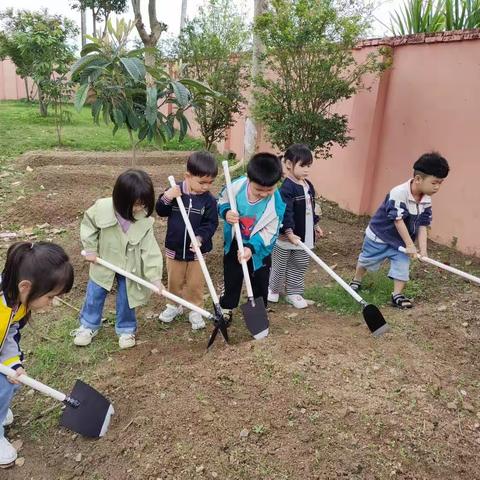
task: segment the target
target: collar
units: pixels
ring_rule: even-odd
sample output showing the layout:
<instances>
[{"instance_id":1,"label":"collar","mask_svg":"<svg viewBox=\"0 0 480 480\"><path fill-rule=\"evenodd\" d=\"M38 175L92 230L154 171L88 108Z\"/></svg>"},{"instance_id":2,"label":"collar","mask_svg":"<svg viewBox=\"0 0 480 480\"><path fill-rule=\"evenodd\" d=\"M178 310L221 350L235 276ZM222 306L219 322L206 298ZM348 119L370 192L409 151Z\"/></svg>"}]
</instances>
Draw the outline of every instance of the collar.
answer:
<instances>
[{"instance_id":1,"label":"collar","mask_svg":"<svg viewBox=\"0 0 480 480\"><path fill-rule=\"evenodd\" d=\"M413 177L406 182L402 186L407 190L408 194L408 199L413 202L416 203L423 204L427 204L431 203L431 197L425 194L422 197L417 203L417 201L413 195L411 191L411 186L413 179Z\"/></svg>"}]
</instances>

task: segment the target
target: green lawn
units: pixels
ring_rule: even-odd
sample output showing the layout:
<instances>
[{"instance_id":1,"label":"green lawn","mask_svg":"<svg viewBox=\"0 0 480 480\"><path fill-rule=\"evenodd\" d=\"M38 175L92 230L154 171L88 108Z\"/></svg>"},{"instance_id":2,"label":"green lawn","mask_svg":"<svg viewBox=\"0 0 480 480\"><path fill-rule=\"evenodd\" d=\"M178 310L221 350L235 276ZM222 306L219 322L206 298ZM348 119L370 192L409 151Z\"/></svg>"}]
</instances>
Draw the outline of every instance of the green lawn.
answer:
<instances>
[{"instance_id":1,"label":"green lawn","mask_svg":"<svg viewBox=\"0 0 480 480\"><path fill-rule=\"evenodd\" d=\"M58 148L54 118L50 115L44 119L38 114L38 105L34 103L28 103L24 101L1 101L0 109L0 164L27 151L34 150L45 150ZM102 121L99 126L94 124L89 106L84 107L79 114L72 106L70 109L72 113L71 122L65 125L63 132L63 144L60 148L72 150L107 151L117 151L130 149L130 143L126 129L119 130L114 137L112 133L112 125L105 125ZM196 150L204 147L201 139L186 138L182 143L175 139L164 146L164 150ZM145 143L141 146L145 149L158 149L158 146Z\"/></svg>"}]
</instances>

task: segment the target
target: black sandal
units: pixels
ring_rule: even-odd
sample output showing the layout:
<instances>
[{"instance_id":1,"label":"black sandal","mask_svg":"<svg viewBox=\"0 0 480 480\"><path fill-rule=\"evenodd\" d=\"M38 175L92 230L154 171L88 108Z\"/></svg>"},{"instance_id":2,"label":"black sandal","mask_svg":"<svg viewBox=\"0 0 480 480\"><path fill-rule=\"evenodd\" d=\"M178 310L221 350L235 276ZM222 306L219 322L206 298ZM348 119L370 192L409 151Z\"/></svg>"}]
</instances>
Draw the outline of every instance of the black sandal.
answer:
<instances>
[{"instance_id":1,"label":"black sandal","mask_svg":"<svg viewBox=\"0 0 480 480\"><path fill-rule=\"evenodd\" d=\"M355 280L354 278L349 284L350 287L356 292L358 292L360 289L361 291L361 281Z\"/></svg>"},{"instance_id":2,"label":"black sandal","mask_svg":"<svg viewBox=\"0 0 480 480\"><path fill-rule=\"evenodd\" d=\"M402 294L398 294L394 295L392 293L391 301L392 299L392 306L402 309L408 309L413 307L413 304L411 300L407 298Z\"/></svg>"}]
</instances>

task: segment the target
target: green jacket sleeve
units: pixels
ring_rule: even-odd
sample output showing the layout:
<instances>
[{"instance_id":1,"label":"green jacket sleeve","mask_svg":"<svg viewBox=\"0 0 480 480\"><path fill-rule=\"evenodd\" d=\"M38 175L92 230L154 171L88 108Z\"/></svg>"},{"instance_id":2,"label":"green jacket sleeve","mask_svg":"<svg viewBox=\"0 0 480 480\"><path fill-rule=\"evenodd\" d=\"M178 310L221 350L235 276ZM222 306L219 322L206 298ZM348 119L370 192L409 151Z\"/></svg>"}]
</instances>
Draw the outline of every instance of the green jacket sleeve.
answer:
<instances>
[{"instance_id":1,"label":"green jacket sleeve","mask_svg":"<svg viewBox=\"0 0 480 480\"><path fill-rule=\"evenodd\" d=\"M162 279L163 260L159 245L156 240L152 227L143 238L140 245L143 268L143 274L146 280L151 282L155 282Z\"/></svg>"},{"instance_id":2,"label":"green jacket sleeve","mask_svg":"<svg viewBox=\"0 0 480 480\"><path fill-rule=\"evenodd\" d=\"M95 205L85 211L83 219L80 226L80 236L83 247L87 252L98 253L98 243L100 228L96 225L95 220Z\"/></svg>"}]
</instances>

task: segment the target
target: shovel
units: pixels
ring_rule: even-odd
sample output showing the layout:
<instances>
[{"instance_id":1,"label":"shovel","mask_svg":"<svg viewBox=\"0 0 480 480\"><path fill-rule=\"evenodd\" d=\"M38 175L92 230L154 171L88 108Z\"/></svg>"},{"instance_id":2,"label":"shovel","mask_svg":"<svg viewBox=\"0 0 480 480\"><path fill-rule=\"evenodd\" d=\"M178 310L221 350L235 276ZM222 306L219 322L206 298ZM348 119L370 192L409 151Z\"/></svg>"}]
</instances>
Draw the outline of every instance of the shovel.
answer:
<instances>
[{"instance_id":1,"label":"shovel","mask_svg":"<svg viewBox=\"0 0 480 480\"><path fill-rule=\"evenodd\" d=\"M228 343L228 338L227 325L212 280L208 270L197 240L181 197L177 197L177 202L191 240L191 242L200 265L210 293L213 302L215 314L214 324L215 326L208 343L207 348L208 350L213 343L219 331L219 329L226 343ZM175 188L176 184L174 176L169 176L168 179L171 186Z\"/></svg>"},{"instance_id":2,"label":"shovel","mask_svg":"<svg viewBox=\"0 0 480 480\"><path fill-rule=\"evenodd\" d=\"M80 380L77 380L71 394L67 395L48 386L24 374L17 377L16 371L0 363L0 373L14 378L23 384L28 386L66 405L60 420L61 425L83 436L88 437L96 438L104 436L109 426L111 417L114 413L113 407L107 399L93 388Z\"/></svg>"},{"instance_id":3,"label":"shovel","mask_svg":"<svg viewBox=\"0 0 480 480\"><path fill-rule=\"evenodd\" d=\"M422 256L419 254L417 254L417 258L421 261L433 265L437 267L445 270L451 273L453 273L465 279L473 282L480 286L480 278L470 274L462 271L458 269L435 260L428 257ZM399 251L406 253L406 249L403 247L399 247Z\"/></svg>"},{"instance_id":4,"label":"shovel","mask_svg":"<svg viewBox=\"0 0 480 480\"><path fill-rule=\"evenodd\" d=\"M265 338L269 333L269 321L263 298L260 297L255 300L248 270L247 262L243 259L244 251L243 243L239 223L233 225L239 251L242 257L241 264L246 288L247 292L248 302L240 307L242 311L247 328L255 339ZM229 201L232 211L237 212L236 202L232 192L231 179L227 160L222 162Z\"/></svg>"},{"instance_id":5,"label":"shovel","mask_svg":"<svg viewBox=\"0 0 480 480\"><path fill-rule=\"evenodd\" d=\"M141 285L142 285L156 293L160 294L166 298L190 310L195 311L204 317L215 322L215 316L203 309L169 292L165 289L161 290L153 284L103 259L97 256L96 263L97 263ZM87 252L81 251L82 255L85 256Z\"/></svg>"},{"instance_id":6,"label":"shovel","mask_svg":"<svg viewBox=\"0 0 480 480\"><path fill-rule=\"evenodd\" d=\"M337 274L311 250L302 242L298 240L297 244L321 267L338 283L358 302L363 306L363 311L362 311L364 319L369 329L374 336L379 336L389 331L390 329L378 307L372 304L369 304L356 292Z\"/></svg>"}]
</instances>

